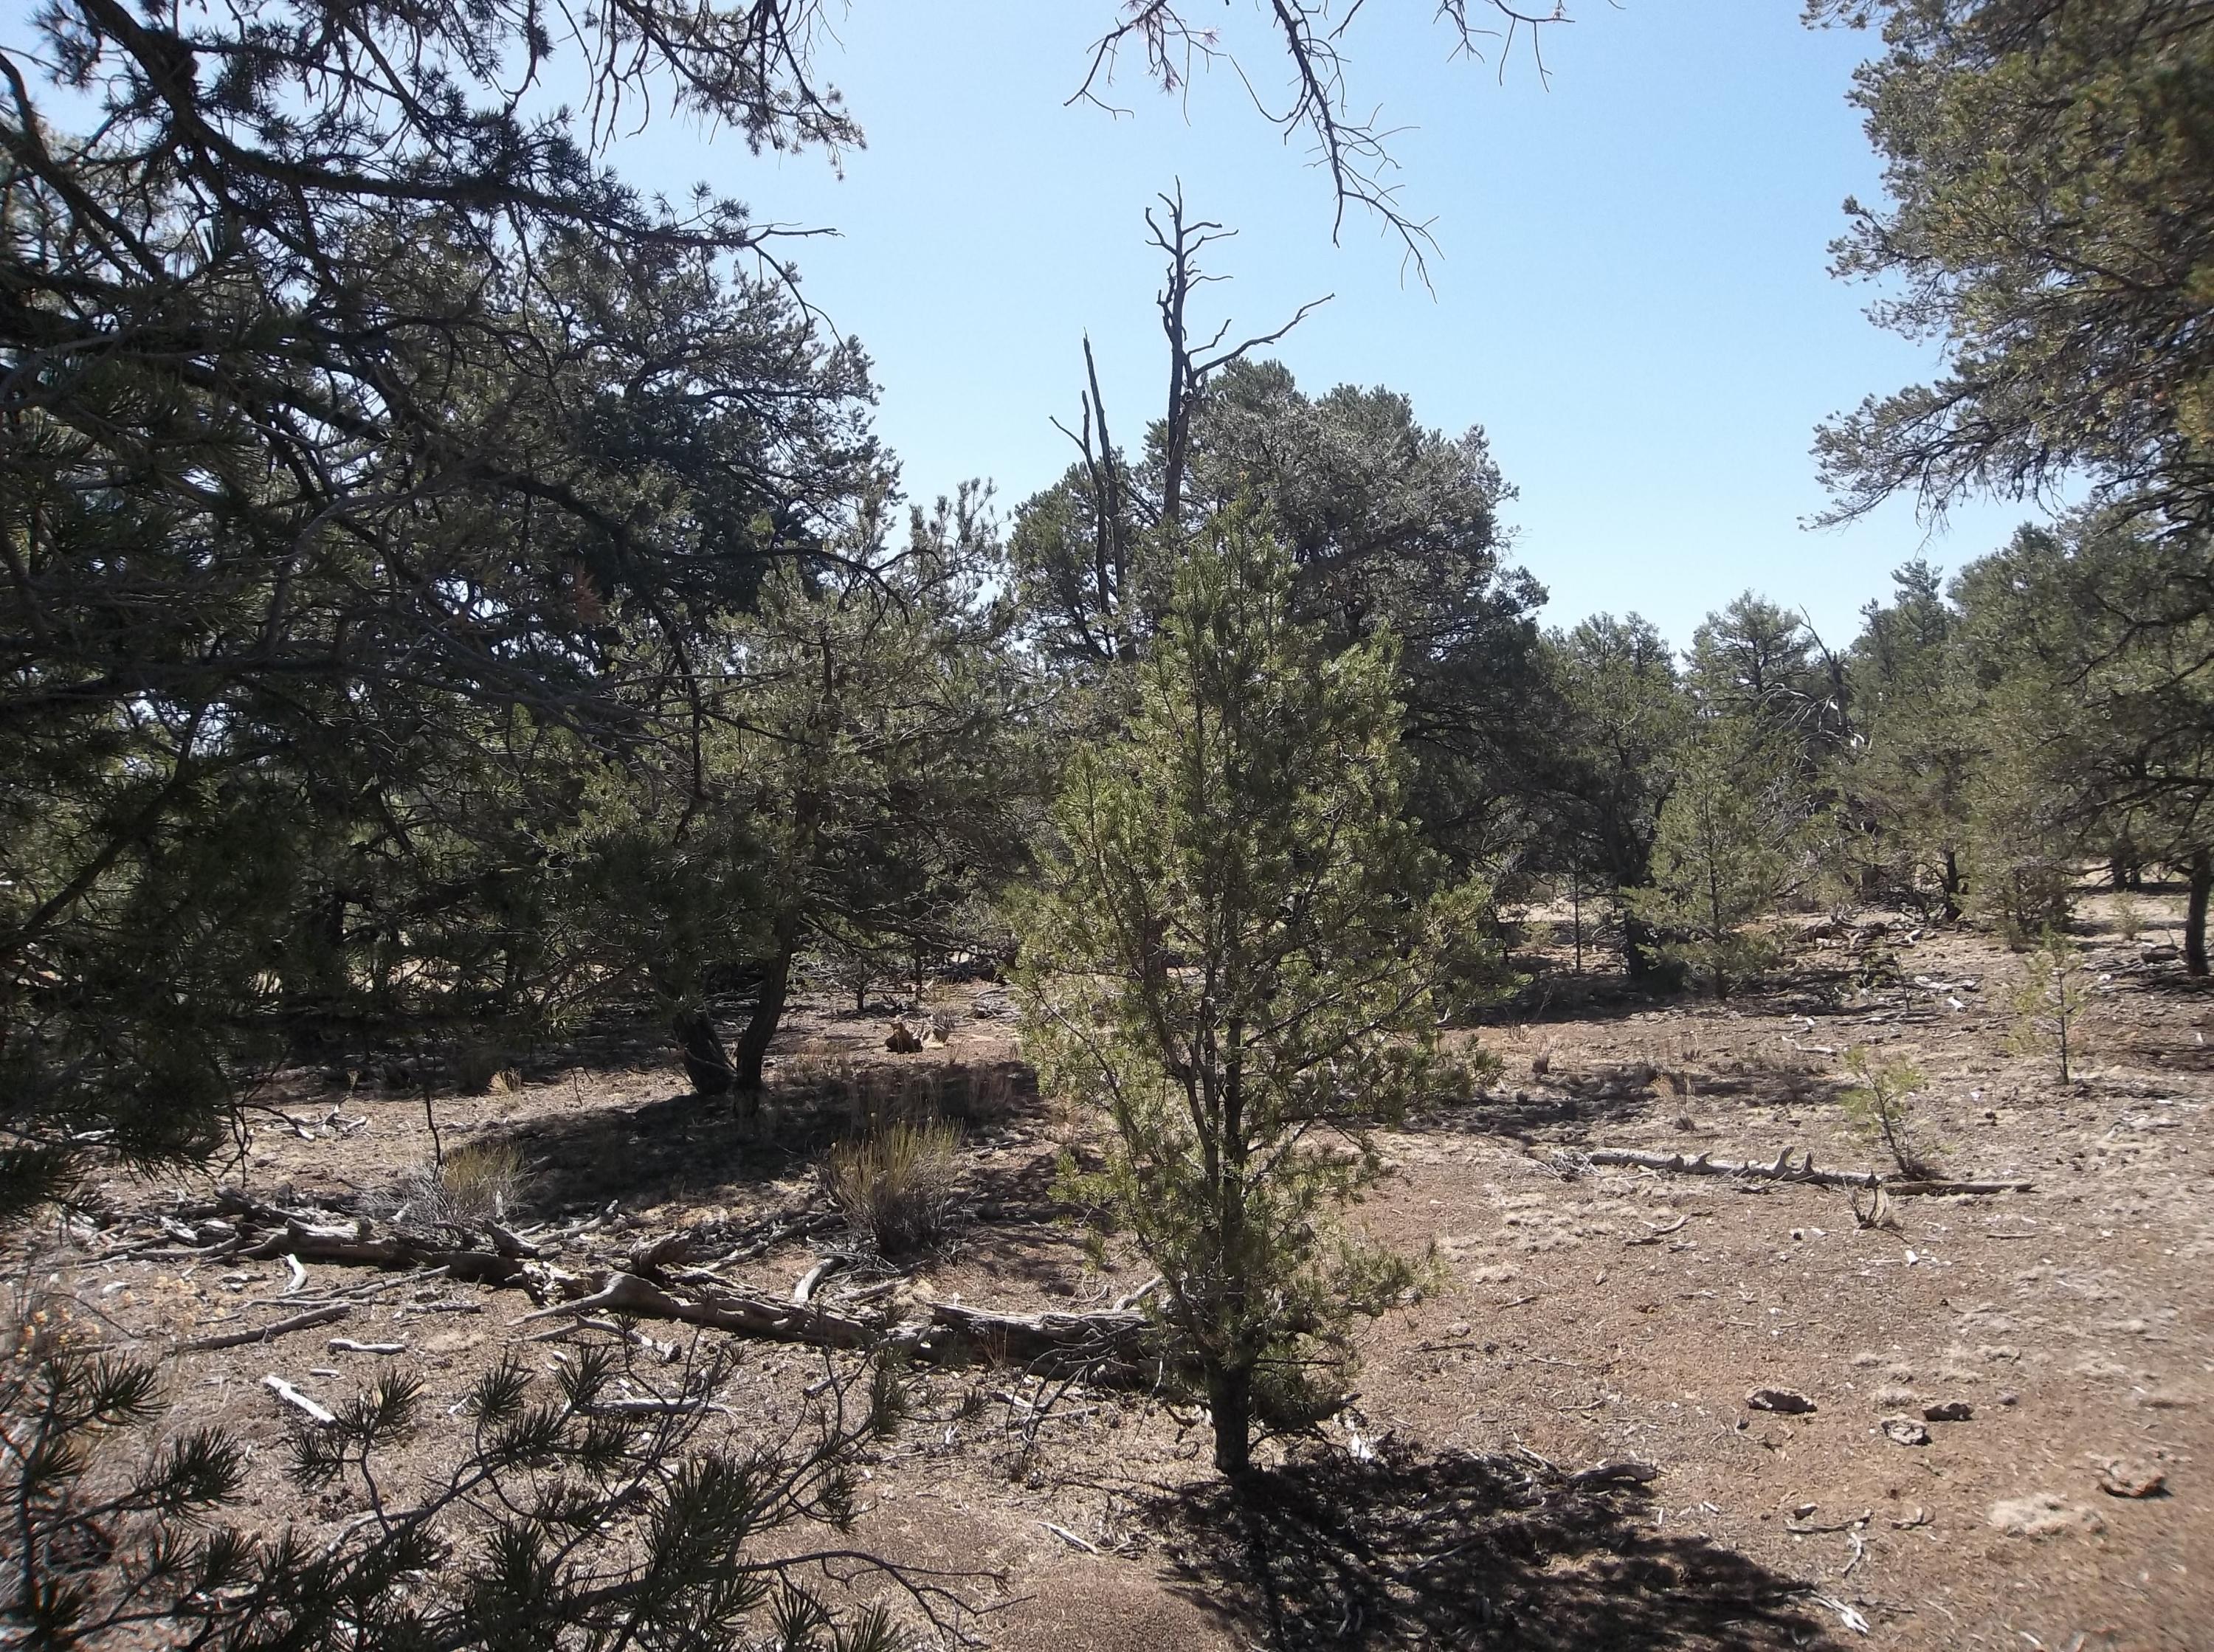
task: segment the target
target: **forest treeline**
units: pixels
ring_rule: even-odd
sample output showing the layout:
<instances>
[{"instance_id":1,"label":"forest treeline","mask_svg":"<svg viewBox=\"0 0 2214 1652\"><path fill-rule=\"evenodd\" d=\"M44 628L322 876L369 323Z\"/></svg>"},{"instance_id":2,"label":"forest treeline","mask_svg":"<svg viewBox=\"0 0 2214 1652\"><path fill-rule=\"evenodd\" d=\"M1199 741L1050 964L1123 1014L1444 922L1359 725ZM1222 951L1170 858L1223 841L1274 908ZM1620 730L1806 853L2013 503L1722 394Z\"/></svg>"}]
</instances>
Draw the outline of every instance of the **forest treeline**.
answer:
<instances>
[{"instance_id":1,"label":"forest treeline","mask_svg":"<svg viewBox=\"0 0 2214 1652\"><path fill-rule=\"evenodd\" d=\"M1780 592L1739 597L1683 640L1608 614L1549 631L1501 517L1513 495L1478 431L1440 432L1387 388L1302 389L1261 340L1208 356L1186 314L1215 225L1159 209L1170 397L1119 447L1091 375L1069 474L1000 516L984 488L918 509L871 429L868 358L800 299L782 241L731 201L648 199L603 169L592 143L615 107L666 78L758 147L841 146L857 129L810 68L810 8L744 8L698 26L580 34L603 103L590 120L538 113L492 63L554 50L519 10L368 12L315 3L180 24L90 0L44 13L14 76L0 206L6 410L0 441L0 1009L9 1203L55 1188L76 1143L194 1157L256 1076L302 1059L341 1065L402 1031L524 1052L612 1005L651 1007L702 1093L752 1094L786 995L802 979L855 993L945 961L1009 957L1004 896L1028 878L1067 758L1122 727L1182 551L1233 517L1274 544L1289 569L1287 616L1333 653L1388 641L1410 813L1442 880L1485 879L1496 906L1545 888L1605 918L1630 976L1728 989L1763 966L1763 917L1783 905L1897 899L2027 935L2062 917L2079 862L2189 878L2188 966L2203 973L2209 869L2204 372L2190 327L2201 245L2203 40L2158 6L1980 7L1972 24L1902 7L1858 94L1891 167L1888 215L1862 210L1843 265L1915 277L1901 327L1997 314L1947 383L1872 402L1820 438L1843 515L1916 482L1925 497L2088 475L2090 503L1941 580L1914 564L1850 640L1818 637ZM1947 133L2014 119L2019 165L2001 175ZM1962 201L2032 222L2042 240L1966 246ZM2046 210L2089 167L2116 184L2071 218ZM2038 86L2090 81L2104 94L2057 119ZM2128 119L2136 147L2113 162L2097 123Z\"/></svg>"}]
</instances>

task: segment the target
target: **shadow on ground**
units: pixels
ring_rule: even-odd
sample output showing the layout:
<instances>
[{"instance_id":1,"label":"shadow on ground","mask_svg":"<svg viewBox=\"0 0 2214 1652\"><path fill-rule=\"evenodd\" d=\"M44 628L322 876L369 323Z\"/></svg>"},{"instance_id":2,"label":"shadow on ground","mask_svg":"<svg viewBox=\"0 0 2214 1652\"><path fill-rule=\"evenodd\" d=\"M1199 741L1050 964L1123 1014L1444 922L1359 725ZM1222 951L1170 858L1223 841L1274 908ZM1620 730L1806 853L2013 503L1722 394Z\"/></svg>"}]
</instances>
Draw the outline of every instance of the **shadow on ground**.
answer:
<instances>
[{"instance_id":1,"label":"shadow on ground","mask_svg":"<svg viewBox=\"0 0 2214 1652\"><path fill-rule=\"evenodd\" d=\"M530 1168L529 1203L541 1213L618 1201L633 1207L676 1199L709 1199L734 1186L782 1180L810 1167L831 1143L859 1134L867 1123L850 1085L828 1082L771 1088L752 1124L743 1123L734 1101L682 1093L633 1106L609 1106L543 1119L488 1134L521 1147ZM931 1106L927 1115L949 1118L972 1137L1036 1114L1039 1106L1030 1070L1011 1062L945 1064L902 1070L937 1080L945 1104ZM979 1196L1003 1204L1037 1202L1045 1193L1037 1174L1021 1180L1022 1166L1010 1166L1005 1187L991 1172L977 1177ZM981 1092L993 1098L987 1106L956 1102Z\"/></svg>"},{"instance_id":2,"label":"shadow on ground","mask_svg":"<svg viewBox=\"0 0 2214 1652\"><path fill-rule=\"evenodd\" d=\"M1170 1536L1182 1594L1273 1652L1411 1647L1533 1652L1712 1649L1716 1652L1835 1646L1801 1604L1803 1587L1712 1542L1654 1527L1647 1498L1634 1486L1587 1484L1506 1459L1391 1448L1365 1464L1338 1455L1257 1475L1249 1484L1160 1500L1149 1522Z\"/></svg>"}]
</instances>

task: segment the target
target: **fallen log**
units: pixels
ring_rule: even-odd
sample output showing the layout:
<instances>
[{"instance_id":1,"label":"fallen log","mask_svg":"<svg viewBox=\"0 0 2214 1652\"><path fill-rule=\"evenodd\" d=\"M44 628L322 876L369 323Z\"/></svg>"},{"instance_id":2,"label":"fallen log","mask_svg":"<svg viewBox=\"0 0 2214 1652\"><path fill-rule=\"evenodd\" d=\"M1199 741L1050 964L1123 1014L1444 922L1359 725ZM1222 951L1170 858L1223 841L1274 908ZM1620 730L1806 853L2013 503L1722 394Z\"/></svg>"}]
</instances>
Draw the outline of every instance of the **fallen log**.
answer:
<instances>
[{"instance_id":1,"label":"fallen log","mask_svg":"<svg viewBox=\"0 0 2214 1652\"><path fill-rule=\"evenodd\" d=\"M888 1330L829 1311L726 1290L682 1297L629 1273L616 1273L589 1295L536 1311L517 1323L600 1313L670 1320L759 1338L847 1350L895 1347L918 1362L943 1366L972 1363L1013 1364L1047 1376L1083 1375L1088 1381L1113 1384L1153 1380L1159 1373L1159 1356L1150 1354L1149 1321L1137 1313L1012 1314L946 1303L927 1304L927 1320Z\"/></svg>"},{"instance_id":2,"label":"fallen log","mask_svg":"<svg viewBox=\"0 0 2214 1652\"><path fill-rule=\"evenodd\" d=\"M1714 1159L1708 1153L1686 1154L1612 1148L1598 1148L1579 1152L1556 1149L1552 1160L1557 1166L1573 1169L1582 1166L1638 1167L1679 1173L1717 1175L1866 1189L1879 1188L1892 1195L1991 1194L2034 1190L2033 1181L1994 1180L1937 1180L1887 1178L1882 1173L1817 1169L1810 1150L1801 1161L1794 1162L1793 1149L1786 1149L1772 1164Z\"/></svg>"},{"instance_id":3,"label":"fallen log","mask_svg":"<svg viewBox=\"0 0 2214 1652\"><path fill-rule=\"evenodd\" d=\"M517 1279L527 1272L523 1259L493 1251L451 1247L427 1236L402 1233L372 1238L358 1232L314 1227L288 1217L282 1227L235 1253L242 1259L272 1259L279 1257L397 1270L442 1268L456 1280L497 1285Z\"/></svg>"},{"instance_id":4,"label":"fallen log","mask_svg":"<svg viewBox=\"0 0 2214 1652\"><path fill-rule=\"evenodd\" d=\"M821 1310L733 1293L702 1294L697 1300L680 1297L633 1274L617 1272L591 1294L534 1312L517 1323L603 1311L628 1315L672 1320L767 1339L837 1349L863 1349L884 1340L881 1332L865 1323Z\"/></svg>"},{"instance_id":5,"label":"fallen log","mask_svg":"<svg viewBox=\"0 0 2214 1652\"><path fill-rule=\"evenodd\" d=\"M274 1210L232 1195L224 1204L249 1228L244 1247L229 1253L243 1259L293 1259L407 1272L406 1282L440 1277L485 1285L520 1285L541 1302L565 1296L517 1322L608 1314L671 1320L756 1338L851 1351L886 1348L928 1365L1000 1363L1024 1368L1034 1375L1112 1386L1150 1386L1162 1376L1164 1355L1150 1321L1130 1306L1151 1284L1108 1312L1009 1314L949 1303L916 1303L904 1324L866 1320L818 1306L811 1299L829 1268L811 1268L789 1301L759 1295L697 1271L659 1271L715 1236L700 1228L666 1236L633 1253L657 1277L620 1267L588 1276L590 1284L519 1253L544 1248L498 1231L486 1249L455 1245L453 1236L398 1229L378 1234L364 1219L339 1227L314 1222L309 1213ZM197 1346L231 1346L344 1316L344 1304ZM782 1243L815 1224L813 1216L780 1218L765 1234ZM413 1306L411 1312L479 1311L480 1303L461 1299Z\"/></svg>"},{"instance_id":6,"label":"fallen log","mask_svg":"<svg viewBox=\"0 0 2214 1652\"><path fill-rule=\"evenodd\" d=\"M938 1365L982 1362L1018 1365L1049 1378L1082 1375L1089 1381L1118 1385L1156 1381L1162 1363L1146 1315L1130 1311L1078 1314L1048 1312L1028 1315L990 1312L949 1303L929 1304L930 1321L914 1346L917 1356Z\"/></svg>"}]
</instances>

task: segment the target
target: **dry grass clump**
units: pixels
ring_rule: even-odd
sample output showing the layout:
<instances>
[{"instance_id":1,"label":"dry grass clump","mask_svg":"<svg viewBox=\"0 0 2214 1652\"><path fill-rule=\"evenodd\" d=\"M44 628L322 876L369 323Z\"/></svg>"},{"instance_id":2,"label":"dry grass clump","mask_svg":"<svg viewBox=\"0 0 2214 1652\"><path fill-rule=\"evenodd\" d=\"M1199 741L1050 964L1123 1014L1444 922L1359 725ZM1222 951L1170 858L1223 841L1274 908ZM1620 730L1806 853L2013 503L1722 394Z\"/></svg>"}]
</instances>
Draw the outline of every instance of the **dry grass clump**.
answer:
<instances>
[{"instance_id":1,"label":"dry grass clump","mask_svg":"<svg viewBox=\"0 0 2214 1652\"><path fill-rule=\"evenodd\" d=\"M956 1158L961 1138L957 1126L947 1121L896 1119L830 1149L822 1172L825 1194L859 1240L888 1259L937 1248L951 1234L955 1214L957 1173Z\"/></svg>"},{"instance_id":2,"label":"dry grass clump","mask_svg":"<svg viewBox=\"0 0 2214 1652\"><path fill-rule=\"evenodd\" d=\"M484 1220L505 1220L517 1204L525 1178L522 1150L512 1143L486 1141L467 1143L445 1154L440 1162L416 1166L397 1178L385 1211L392 1220L468 1226Z\"/></svg>"}]
</instances>

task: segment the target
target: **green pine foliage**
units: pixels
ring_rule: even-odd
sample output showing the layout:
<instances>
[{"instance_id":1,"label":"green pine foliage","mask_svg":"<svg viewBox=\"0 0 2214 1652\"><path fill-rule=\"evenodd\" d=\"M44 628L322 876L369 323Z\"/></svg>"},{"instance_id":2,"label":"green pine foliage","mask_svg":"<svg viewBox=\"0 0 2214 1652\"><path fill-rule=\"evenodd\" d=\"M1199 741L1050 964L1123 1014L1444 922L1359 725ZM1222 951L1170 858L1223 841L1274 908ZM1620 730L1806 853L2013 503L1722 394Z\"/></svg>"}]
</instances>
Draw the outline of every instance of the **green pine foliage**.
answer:
<instances>
[{"instance_id":1,"label":"green pine foliage","mask_svg":"<svg viewBox=\"0 0 2214 1652\"><path fill-rule=\"evenodd\" d=\"M1628 896L1649 884L1660 814L1673 783L1673 758L1691 728L1691 705L1679 684L1672 652L1654 625L1634 614L1618 619L1603 613L1544 639L1547 685L1536 709L1550 715L1550 759L1542 776L1538 854L1578 889L1595 882L1618 910L1623 966L1632 978L1648 978L1661 966L1656 938Z\"/></svg>"},{"instance_id":2,"label":"green pine foliage","mask_svg":"<svg viewBox=\"0 0 2214 1652\"><path fill-rule=\"evenodd\" d=\"M1686 744L1676 759L1674 788L1659 815L1649 887L1632 893L1632 907L1666 939L1663 952L1721 1000L1773 966L1777 942L1763 925L1802 868L1798 850L1800 791L1792 767L1743 722L1728 721L1703 729Z\"/></svg>"},{"instance_id":3,"label":"green pine foliage","mask_svg":"<svg viewBox=\"0 0 2214 1652\"><path fill-rule=\"evenodd\" d=\"M1872 602L1863 610L1864 628L1850 656L1855 714L1863 740L1843 779L1852 812L1863 825L1881 886L1952 919L1963 916L1972 778L1983 751L1983 688L1961 641L1962 616L1945 600L1936 570L1918 559L1893 572L1894 599L1888 606Z\"/></svg>"},{"instance_id":4,"label":"green pine foliage","mask_svg":"<svg viewBox=\"0 0 2214 1652\"><path fill-rule=\"evenodd\" d=\"M2012 1041L2017 1052L2026 1056L2052 1059L2062 1084L2073 1082L2085 1051L2085 1021L2094 1003L2094 986L2079 948L2064 930L2048 928L2021 960L2021 975L2011 996L2015 1023Z\"/></svg>"},{"instance_id":5,"label":"green pine foliage","mask_svg":"<svg viewBox=\"0 0 2214 1652\"><path fill-rule=\"evenodd\" d=\"M1853 1082L1839 1098L1849 1122L1864 1136L1881 1143L1892 1156L1901 1176L1920 1180L1936 1173L1915 1102L1916 1094L1924 1087L1923 1075L1909 1062L1881 1059L1865 1046L1854 1046L1846 1052L1846 1069Z\"/></svg>"},{"instance_id":6,"label":"green pine foliage","mask_svg":"<svg viewBox=\"0 0 2214 1652\"><path fill-rule=\"evenodd\" d=\"M1950 358L1941 379L1869 400L1821 432L1818 452L1844 517L1904 491L1932 510L1982 492L2028 498L2088 477L2101 502L2125 501L2201 535L2214 526L2214 381L2198 336L2214 266L2214 191L2206 157L2214 147L2214 21L2202 6L2150 0L1812 0L1813 17L1883 24L1884 52L1857 74L1856 95L1885 172L1885 202L1852 207L1853 229L1838 249L1840 274L1898 283L1874 312L1881 324L1911 337L1947 339Z\"/></svg>"},{"instance_id":7,"label":"green pine foliage","mask_svg":"<svg viewBox=\"0 0 2214 1652\"><path fill-rule=\"evenodd\" d=\"M1025 1038L1046 1088L1098 1110L1113 1129L1106 1164L1074 1186L1129 1235L1165 1281L1157 1311L1202 1383L1214 1415L1217 1466L1233 1474L1248 1466L1254 1420L1300 1423L1330 1406L1346 1363L1349 1317L1383 1310L1414 1278L1409 1264L1355 1242L1332 1218L1380 1169L1368 1132L1441 1080L1436 1052L1437 987L1450 966L1482 950L1486 891L1467 885L1433 895L1434 863L1407 819L1392 649L1381 640L1333 654L1294 616L1289 558L1252 521L1235 515L1214 521L1177 563L1172 601L1137 671L1136 706L1120 740L1073 753L1052 820L1056 840L1022 921Z\"/></svg>"},{"instance_id":8,"label":"green pine foliage","mask_svg":"<svg viewBox=\"0 0 2214 1652\"><path fill-rule=\"evenodd\" d=\"M481 1375L466 1396L467 1443L423 1478L388 1460L420 1429L427 1398L420 1376L393 1371L334 1411L332 1422L297 1421L287 1439L287 1476L302 1494L338 1494L365 1509L331 1534L229 1524L248 1482L247 1446L219 1426L185 1432L131 1462L118 1436L162 1416L159 1374L150 1362L100 1351L58 1303L34 1306L0 1358L0 1493L9 1510L10 1541L0 1556L0 1628L55 1651L116 1652L174 1631L210 1652L346 1648L352 1652L578 1651L633 1643L690 1652L755 1645L781 1652L892 1652L912 1641L884 1609L834 1612L804 1559L854 1515L857 1454L890 1419L897 1382L832 1376L813 1421L774 1445L738 1446L711 1432L731 1364L696 1346L682 1362L642 1364L622 1337L572 1342L550 1382L509 1356ZM843 1557L907 1590L925 1617L957 1599L940 1582L921 1586L861 1555Z\"/></svg>"}]
</instances>

